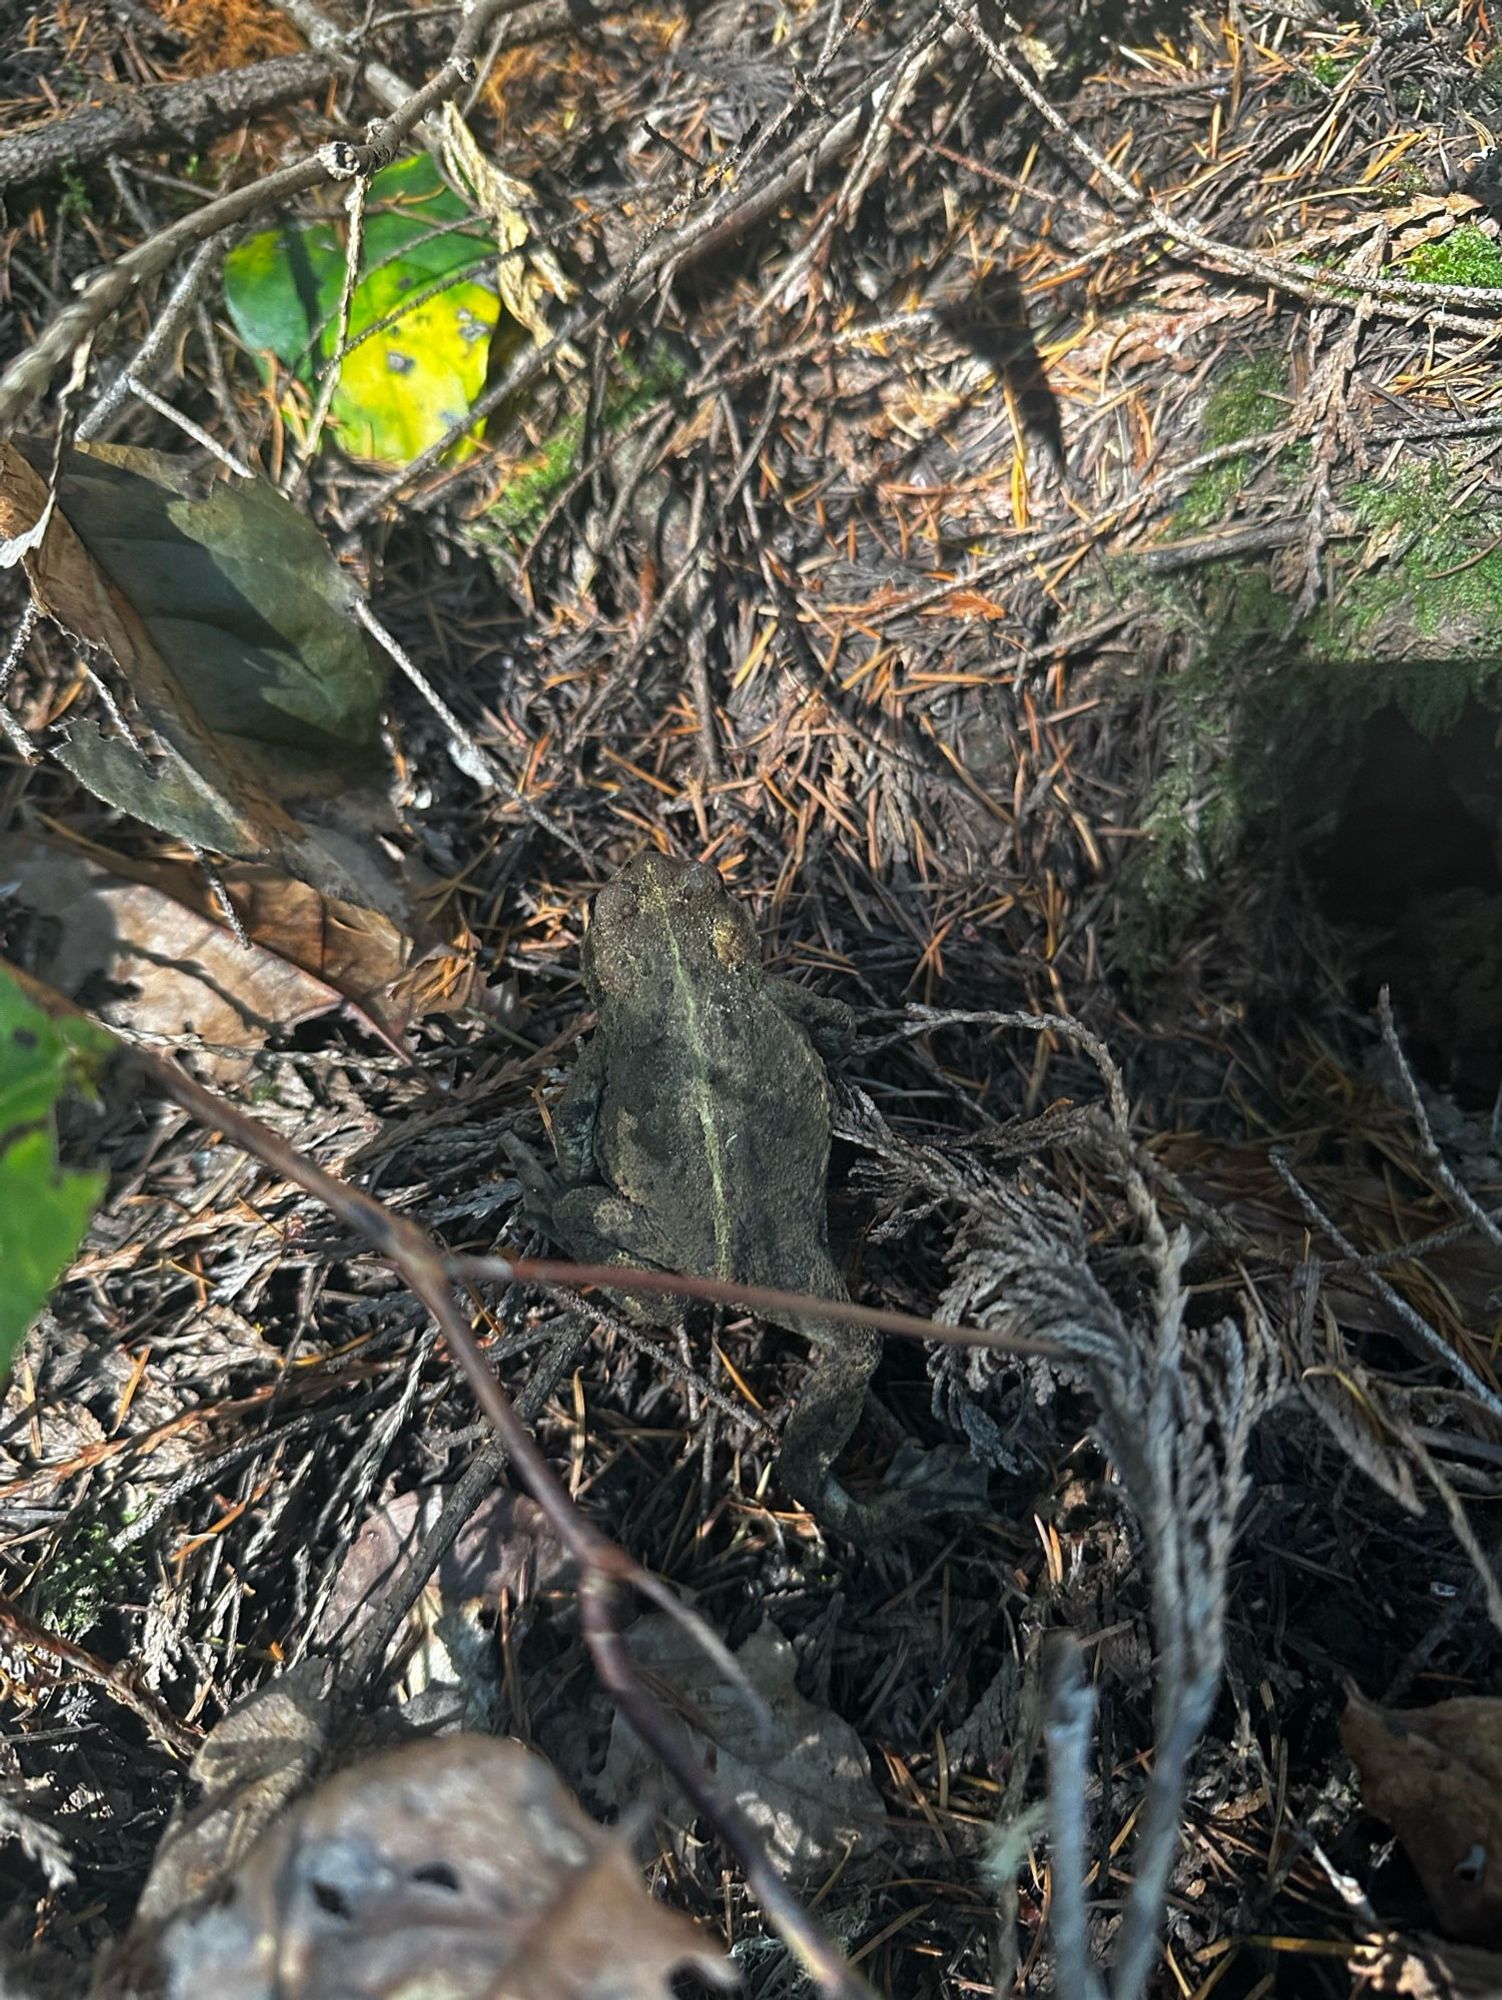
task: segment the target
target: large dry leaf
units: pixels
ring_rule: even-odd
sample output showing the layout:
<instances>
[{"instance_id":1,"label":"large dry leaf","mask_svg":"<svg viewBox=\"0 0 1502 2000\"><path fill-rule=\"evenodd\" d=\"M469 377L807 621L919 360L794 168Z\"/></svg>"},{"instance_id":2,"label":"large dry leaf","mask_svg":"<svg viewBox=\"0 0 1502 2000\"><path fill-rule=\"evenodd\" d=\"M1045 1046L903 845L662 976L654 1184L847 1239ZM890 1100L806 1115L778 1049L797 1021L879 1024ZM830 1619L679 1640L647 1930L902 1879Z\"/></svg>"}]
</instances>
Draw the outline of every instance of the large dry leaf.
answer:
<instances>
[{"instance_id":1,"label":"large dry leaf","mask_svg":"<svg viewBox=\"0 0 1502 2000\"><path fill-rule=\"evenodd\" d=\"M803 1880L821 1876L881 1836L886 1810L870 1776L869 1760L856 1732L835 1713L806 1701L795 1685L796 1658L786 1638L767 1620L736 1654L736 1661L770 1712L770 1726L762 1732L741 1688L726 1678L676 1622L660 1614L638 1620L625 1637L636 1664L669 1688L694 1747L723 1790L733 1797L757 1826L778 1866ZM665 1813L679 1797L657 1762L618 1713L599 1790L618 1809L643 1800Z\"/></svg>"},{"instance_id":2,"label":"large dry leaf","mask_svg":"<svg viewBox=\"0 0 1502 2000\"><path fill-rule=\"evenodd\" d=\"M282 1815L215 1894L165 1925L149 1958L138 1960L127 1993L170 2000L512 2000L668 2000L670 1978L682 1968L720 1986L734 1983L731 1969L706 1932L650 1900L623 1840L589 1820L544 1762L513 1742L463 1735L406 1744L354 1764Z\"/></svg>"},{"instance_id":3,"label":"large dry leaf","mask_svg":"<svg viewBox=\"0 0 1502 2000\"><path fill-rule=\"evenodd\" d=\"M243 1078L248 1058L273 1032L341 1004L341 995L269 951L243 948L231 933L147 883L112 874L82 853L22 839L0 842L0 898L19 905L29 916L24 968L59 991L89 1007L107 1026L153 1041L194 1044L194 1072L218 1084Z\"/></svg>"},{"instance_id":4,"label":"large dry leaf","mask_svg":"<svg viewBox=\"0 0 1502 2000\"><path fill-rule=\"evenodd\" d=\"M390 1647L401 1666L394 1690L410 1726L427 1728L454 1723L488 1731L501 1710L501 1662L495 1638L496 1606L504 1593L514 1610L532 1597L539 1586L556 1583L570 1560L540 1507L526 1495L500 1487L481 1500L407 1614ZM363 1644L372 1621L382 1619L395 1582L437 1523L452 1493L443 1486L400 1495L374 1508L342 1561L334 1588L316 1623L313 1642L321 1653L340 1658Z\"/></svg>"},{"instance_id":5,"label":"large dry leaf","mask_svg":"<svg viewBox=\"0 0 1502 2000\"><path fill-rule=\"evenodd\" d=\"M226 863L219 875L249 941L248 949L226 926L200 870L169 862L139 863L89 847L19 838L0 842L0 897L12 898L31 918L23 959L25 968L126 1034L198 1043L194 1071L209 1080L231 1082L244 1075L247 1058L274 1034L349 1003L375 1031L394 1041L415 1015L469 1003L477 977L473 960L439 945L421 957L414 939L382 912L347 903L258 863Z\"/></svg>"},{"instance_id":6,"label":"large dry leaf","mask_svg":"<svg viewBox=\"0 0 1502 2000\"><path fill-rule=\"evenodd\" d=\"M1392 1826L1419 1877L1441 1928L1447 1936L1471 1944L1502 1948L1502 1699L1456 1698L1423 1710L1383 1710L1352 1694L1341 1720L1341 1741L1359 1769L1364 1804Z\"/></svg>"},{"instance_id":7,"label":"large dry leaf","mask_svg":"<svg viewBox=\"0 0 1502 2000\"><path fill-rule=\"evenodd\" d=\"M179 1806L161 1839L126 1942L127 1958L147 1950L143 1942L154 1930L203 1897L216 1894L229 1873L293 1799L309 1785L326 1751L329 1716L323 1690L326 1670L320 1663L305 1663L252 1693L224 1716L204 1740L193 1760L190 1774L200 1793L191 1810Z\"/></svg>"},{"instance_id":8,"label":"large dry leaf","mask_svg":"<svg viewBox=\"0 0 1502 2000\"><path fill-rule=\"evenodd\" d=\"M529 1601L539 1588L556 1582L570 1560L538 1504L526 1496L501 1487L480 1502L441 1561L431 1583L440 1601L451 1608L479 1601L492 1607L504 1591L517 1605ZM314 1642L323 1647L348 1650L359 1642L371 1618L380 1616L394 1580L434 1527L450 1497L450 1488L436 1487L400 1495L380 1504L368 1515L342 1561L334 1587L318 1618Z\"/></svg>"}]
</instances>

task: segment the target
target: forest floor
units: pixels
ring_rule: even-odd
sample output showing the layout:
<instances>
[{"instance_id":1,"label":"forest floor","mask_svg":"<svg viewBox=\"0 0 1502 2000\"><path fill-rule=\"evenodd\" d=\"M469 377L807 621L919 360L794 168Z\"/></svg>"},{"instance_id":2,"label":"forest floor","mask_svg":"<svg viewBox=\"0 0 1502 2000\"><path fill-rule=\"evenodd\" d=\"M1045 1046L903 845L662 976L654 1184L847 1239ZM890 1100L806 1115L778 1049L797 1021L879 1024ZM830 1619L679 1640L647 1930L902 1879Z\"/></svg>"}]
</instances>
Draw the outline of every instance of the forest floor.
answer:
<instances>
[{"instance_id":1,"label":"forest floor","mask_svg":"<svg viewBox=\"0 0 1502 2000\"><path fill-rule=\"evenodd\" d=\"M432 405L389 435L244 333L297 304L275 273L339 244L344 188L324 181L253 217L194 267L171 261L96 326L81 387L60 366L11 404L44 478L57 431L130 376L92 436L206 462L170 414L283 489L422 677L391 673L387 729L308 782L324 849L359 850L390 898L340 956L327 903L291 910L286 865L261 874L253 947L211 1018L162 971L253 882L241 855L51 754L65 720L144 700L42 622L0 689L0 949L461 1251L544 1254L508 1147L541 1153L587 1007L579 954L592 894L643 846L712 861L756 921L768 966L855 1009L856 1043L835 1066L830 1243L859 1300L1066 1344L1061 1361L889 1341L876 1394L924 1444L967 1442L990 1476L984 1518L931 1520L873 1550L828 1535L778 1485L774 1436L805 1375L806 1346L731 1309L648 1335L593 1294L477 1287L473 1326L578 1509L739 1647L770 1625L791 1647L818 1789L853 1788L788 1868L874 1987L904 1999L1050 1987L1054 1885L1043 1823L1046 1641L1073 1632L1097 1703L1088 1780L1091 1937L1110 1957L1163 1718L1167 1614L1202 1632L1216 1696L1188 1768L1155 1979L1161 1992L1334 1994L1399 1978L1383 1940L1445 1930L1502 1948L1502 1916L1459 1929L1363 1799L1339 1729L1349 1690L1398 1708L1502 1692L1494 1505L1502 1493L1502 1152L1502 545L1498 509L1502 57L1488 5L1043 5L1023 19L967 0L734 0L604 11L538 1L484 69L467 127L511 182L471 204L490 233L524 217L515 338L491 344L484 440L423 458L453 398L396 326L365 340ZM0 1846L6 1948L57 1975L121 1934L182 1781L180 1758L120 1695L116 1673L192 1735L287 1665L351 1646L351 1620L486 1446L471 1398L419 1302L315 1195L137 1084L74 1118L65 1144L111 1178L86 1246L25 1347L0 1424L6 1798L51 1840ZM455 11L393 8L330 53L304 0L55 0L15 8L0 62L0 362L31 351L86 277L214 200L390 113L383 75L419 82L445 60ZM540 1515L492 1503L444 1603L470 1603L466 1711L537 1748L601 1817L628 1802L570 1571ZM723 1933L756 1993L791 1975L710 1827L647 1839L654 1893ZM1144 1519L1128 1443L1205 1375L1207 1477L1236 1527L1166 1473L1191 1569L1164 1613L1171 1521ZM1068 1354L1082 1300L1139 1345L1154 1403L1099 1416L1102 1376ZM55 159L4 149L170 86L176 124L97 154L77 123ZM203 81L286 58L281 98L208 116ZM1024 1240L1079 1281L1067 1309L1016 1279ZM870 1425L851 1447L849 1484L871 1492L892 1454ZM1278 1374L1239 1405L1226 1382L1240 1365ZM373 1667L346 1718L390 1694ZM371 971L394 937L404 985Z\"/></svg>"}]
</instances>

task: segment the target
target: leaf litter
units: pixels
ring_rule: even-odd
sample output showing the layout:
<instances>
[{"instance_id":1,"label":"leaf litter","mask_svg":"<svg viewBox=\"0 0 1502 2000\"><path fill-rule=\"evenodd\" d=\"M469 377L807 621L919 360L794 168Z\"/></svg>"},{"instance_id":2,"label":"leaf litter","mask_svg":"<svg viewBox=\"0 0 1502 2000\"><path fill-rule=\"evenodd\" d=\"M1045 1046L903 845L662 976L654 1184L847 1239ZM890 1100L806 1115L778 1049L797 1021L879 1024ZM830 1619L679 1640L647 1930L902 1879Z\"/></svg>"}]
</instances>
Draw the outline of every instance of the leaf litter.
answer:
<instances>
[{"instance_id":1,"label":"leaf litter","mask_svg":"<svg viewBox=\"0 0 1502 2000\"><path fill-rule=\"evenodd\" d=\"M388 2000L421 1993L435 2000L487 2000L504 1992L521 2000L611 1992L626 2000L663 2000L679 1968L721 1987L734 1977L710 1939L682 1916L655 1903L641 1884L626 1841L588 1818L542 1761L515 1742L463 1735L387 1748L355 1762L285 1809L269 1810L263 1773L254 1813L262 1828L248 1841L241 1830L210 1874L155 1884L151 1906L97 1992L111 2000L186 2000L211 1988L231 2000L320 2000L334 1993ZM208 1762L213 1737L200 1754L201 1778L220 1793L233 1788L232 1769L264 1761L265 1739L243 1733Z\"/></svg>"},{"instance_id":2,"label":"leaf litter","mask_svg":"<svg viewBox=\"0 0 1502 2000\"><path fill-rule=\"evenodd\" d=\"M1094 157L1059 134L953 9L930 69L913 52L937 16L898 6L850 31L811 6L770 47L734 9L693 22L624 17L605 39L512 53L495 157L535 188L565 262L602 298L645 234L709 218L654 312L688 348L666 424L620 449L603 415L620 357L644 359L647 313L571 325L587 385L563 470L540 508L504 504L509 471L548 455L548 408L503 399L480 452L377 489L326 453L314 504L331 531L390 509L377 592L526 801L453 796L433 721L398 693L404 758L429 789L400 839L426 847L519 1003L500 1054L430 1024L419 1054L460 1100L442 1108L349 1053L268 1047L256 1067L323 1158L358 1160L388 1200L447 1218L456 1243L523 1230L499 1141L547 1109L576 1024L578 934L588 890L644 840L707 855L752 902L779 965L873 1009L852 1082L879 1113L853 1119L833 1192L835 1240L867 1296L929 1309L946 1291L1004 1315L1017 1289L1091 1338L1108 1452L1084 1441L1096 1405L1074 1382L992 1357L938 1383L894 1348L879 1387L910 1429L952 1422L994 1454L995 1518L969 1536L864 1559L823 1545L766 1480L765 1418L794 1391L802 1357L735 1324L691 1332L672 1364L611 1328L542 1395L535 1423L586 1509L709 1603L734 1643L775 1618L815 1708L858 1729L890 1820L925 1828L921 1846L864 1848L860 1896L829 1896L884 1991L971 1991L1040 1971L1061 1919L1062 1854L1027 1839L1000 1905L976 1888L987 1823L1041 1794L1019 1693L1058 1626L1084 1641L1104 1754L1078 1763L1095 1950L1125 1911L1154 1761L1153 1645L1209 1643L1161 1617L1166 1575L1224 1609L1225 1686L1188 1770L1190 1801L1171 1861L1167 1976L1183 1991L1343 1993L1350 1970L1410 1992L1424 1962L1447 1992L1486 1976L1419 1936L1430 1916L1388 1889L1337 1735L1342 1670L1401 1710L1495 1684L1499 1651L1458 1531L1485 1528L1499 1461L1492 1413L1495 1245L1463 1204L1496 1200L1481 1068L1432 994L1409 987L1446 1180L1361 1018L1381 908L1341 920L1276 858L1293 850L1339 881L1339 833L1394 895L1408 854L1438 851L1408 801L1425 772L1417 752L1380 788L1396 840L1356 809L1386 710L1445 746L1438 816L1488 846L1496 805L1462 752L1493 742L1487 677L1446 668L1496 635L1485 483L1494 380L1484 300L1387 293L1427 245L1484 292L1491 215L1446 181L1493 102L1485 15L1469 0L1412 37L1370 20L1133 9L1114 43L1060 13L1005 44ZM465 1464L470 1417L401 1301L296 1186L215 1160L198 1135L106 1107L121 1178L98 1245L45 1323L10 1412L14 1587L87 1555L146 1495L178 1566L119 1584L152 1679L184 1710L216 1712L301 1640L307 1564L326 1586L370 1512ZM602 1757L612 1718L588 1691L565 1590L498 1634L506 1721L573 1771ZM1236 1427L1227 1325L1267 1321L1301 1385L1245 1444L1242 1535L1227 1552L1216 1431ZM1081 1122L1103 1084L1078 1040L1001 1025L995 1009L1081 1015L1117 1054L1147 1185L1188 1262L1156 1267L1118 1144ZM88 1706L90 1764L42 1795L83 1863L75 1902L52 1892L44 1921L62 1928L104 1880L106 1787L139 1788ZM563 1310L507 1296L483 1307L501 1368L542 1383ZM217 401L205 349L170 387L245 429L275 472L286 444L247 367ZM750 1936L758 1915L708 1851L662 1850L672 1897ZM782 171L749 234L713 246L726 163ZM171 1491L154 1428L191 1409L193 1482ZM1146 1454L1127 1420L1146 1355L1167 1417ZM91 1443L44 1453L27 1420L64 1439L67 1401L95 1409ZM1166 1451L1193 1392L1208 1458ZM819 155L817 134L855 105L857 150ZM46 771L22 781L44 807L91 812ZM41 721L80 701L44 656ZM85 14L78 54L114 47L105 18ZM1154 193L1158 234L1109 175ZM1192 1562L1212 1499L1213 1562ZM1376 1899L1374 1928L1335 1883Z\"/></svg>"},{"instance_id":3,"label":"leaf litter","mask_svg":"<svg viewBox=\"0 0 1502 2000\"><path fill-rule=\"evenodd\" d=\"M770 1720L760 1725L741 1688L725 1680L671 1621L659 1615L639 1619L626 1636L630 1650L685 1718L695 1752L711 1765L720 1783L761 1827L775 1862L797 1882L817 1881L880 1839L886 1809L870 1778L868 1758L857 1734L844 1719L809 1702L796 1687L797 1654L769 1620L748 1637L736 1654L737 1663L764 1704ZM605 1765L595 1786L602 1800L617 1813L638 1802L666 1813L671 1797L661 1766L619 1714L614 1721ZM677 1798L672 1815L674 1844L682 1849L691 1830Z\"/></svg>"},{"instance_id":4,"label":"leaf litter","mask_svg":"<svg viewBox=\"0 0 1502 2000\"><path fill-rule=\"evenodd\" d=\"M359 1004L386 1035L401 1031L425 995L436 1004L462 1005L475 986L422 910L422 883L382 858L373 838L397 826L380 783L386 761L380 738L384 671L351 614L354 594L314 528L267 485L223 486L199 496L186 468L157 455L102 447L79 452L58 481L60 509L16 449L8 445L0 514L16 530L30 514L45 538L23 558L41 609L118 672L157 744L154 756L126 734L70 725L53 753L102 798L195 847L231 857L217 881L234 906L239 934L268 949L257 963L265 995L262 1022L296 1021L321 1010L315 980ZM137 932L188 925L192 890L179 886L177 914L168 898L136 919ZM223 1004L204 1040L235 1045L246 1027L246 1010ZM32 854L42 900L60 888L61 859ZM82 912L72 914L75 971L109 972L105 962L80 966ZM143 909L152 891L120 886L113 899ZM454 968L446 981L418 961L448 955ZM229 979L247 995L253 983L248 965Z\"/></svg>"}]
</instances>

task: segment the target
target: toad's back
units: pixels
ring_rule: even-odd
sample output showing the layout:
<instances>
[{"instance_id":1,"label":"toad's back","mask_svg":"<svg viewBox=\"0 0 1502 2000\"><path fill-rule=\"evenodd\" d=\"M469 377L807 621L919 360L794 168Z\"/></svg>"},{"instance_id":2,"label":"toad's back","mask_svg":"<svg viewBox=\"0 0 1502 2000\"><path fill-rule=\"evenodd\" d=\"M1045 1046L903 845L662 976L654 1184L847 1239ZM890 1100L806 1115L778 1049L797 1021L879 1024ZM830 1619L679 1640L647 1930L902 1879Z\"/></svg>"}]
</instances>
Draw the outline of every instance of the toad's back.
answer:
<instances>
[{"instance_id":1,"label":"toad's back","mask_svg":"<svg viewBox=\"0 0 1502 2000\"><path fill-rule=\"evenodd\" d=\"M607 1183L654 1218L663 1235L662 1262L709 1275L836 1296L841 1289L824 1245L824 1190L830 1148L827 1073L804 1028L784 1011L759 963L709 961L702 952L671 948L639 958L630 994L601 996L600 1032L606 1043L605 1077L595 1133L595 1154Z\"/></svg>"}]
</instances>

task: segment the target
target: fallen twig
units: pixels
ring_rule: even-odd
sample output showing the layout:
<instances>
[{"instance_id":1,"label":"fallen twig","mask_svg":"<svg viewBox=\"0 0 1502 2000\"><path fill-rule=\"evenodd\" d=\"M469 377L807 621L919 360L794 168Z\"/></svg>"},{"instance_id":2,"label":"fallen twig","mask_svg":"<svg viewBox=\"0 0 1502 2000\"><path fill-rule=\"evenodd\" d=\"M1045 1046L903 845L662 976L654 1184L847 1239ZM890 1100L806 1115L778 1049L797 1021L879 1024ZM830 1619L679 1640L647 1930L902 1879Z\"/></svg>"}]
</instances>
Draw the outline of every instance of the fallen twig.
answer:
<instances>
[{"instance_id":1,"label":"fallen twig","mask_svg":"<svg viewBox=\"0 0 1502 2000\"><path fill-rule=\"evenodd\" d=\"M150 148L190 146L259 112L315 93L328 83L336 66L318 55L289 55L183 82L122 91L111 103L83 108L0 140L0 192L109 157Z\"/></svg>"},{"instance_id":2,"label":"fallen twig","mask_svg":"<svg viewBox=\"0 0 1502 2000\"><path fill-rule=\"evenodd\" d=\"M54 375L136 287L165 270L180 252L201 244L272 205L328 180L341 182L371 175L391 159L399 145L431 110L476 76L475 53L504 0L478 0L463 22L447 61L360 145L338 140L319 148L313 156L224 195L159 231L88 281L78 297L54 317L31 348L16 359L0 380L0 435L8 435L25 408L47 388Z\"/></svg>"}]
</instances>

